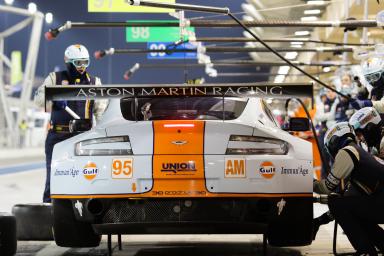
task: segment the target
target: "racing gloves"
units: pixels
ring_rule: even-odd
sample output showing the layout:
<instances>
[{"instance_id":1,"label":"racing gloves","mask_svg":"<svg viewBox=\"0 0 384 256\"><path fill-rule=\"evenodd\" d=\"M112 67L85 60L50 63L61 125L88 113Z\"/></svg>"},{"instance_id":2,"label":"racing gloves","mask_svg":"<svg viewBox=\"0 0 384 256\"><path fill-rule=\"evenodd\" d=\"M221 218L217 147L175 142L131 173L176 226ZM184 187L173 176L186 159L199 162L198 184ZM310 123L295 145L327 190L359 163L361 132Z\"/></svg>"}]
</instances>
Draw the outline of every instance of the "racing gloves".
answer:
<instances>
[{"instance_id":1,"label":"racing gloves","mask_svg":"<svg viewBox=\"0 0 384 256\"><path fill-rule=\"evenodd\" d=\"M357 110L358 110L365 107L372 107L373 105L371 100L365 100L351 99L349 103L350 103L351 107Z\"/></svg>"}]
</instances>

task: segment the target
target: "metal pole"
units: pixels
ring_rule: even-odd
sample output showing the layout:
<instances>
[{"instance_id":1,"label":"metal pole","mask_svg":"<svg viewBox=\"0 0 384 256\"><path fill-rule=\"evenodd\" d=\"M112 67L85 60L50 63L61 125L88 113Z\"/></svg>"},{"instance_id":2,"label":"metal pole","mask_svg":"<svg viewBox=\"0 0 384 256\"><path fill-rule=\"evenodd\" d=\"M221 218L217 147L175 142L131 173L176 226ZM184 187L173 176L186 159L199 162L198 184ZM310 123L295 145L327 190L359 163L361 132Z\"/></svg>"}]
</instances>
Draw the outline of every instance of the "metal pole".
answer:
<instances>
[{"instance_id":1,"label":"metal pole","mask_svg":"<svg viewBox=\"0 0 384 256\"><path fill-rule=\"evenodd\" d=\"M197 49L114 49L113 53L103 54L103 56L107 55L122 54L129 54L150 53L165 53L169 54L181 52L197 52ZM307 48L278 47L280 48L274 48L275 51L280 52L316 52L320 53L325 52L351 52L354 50L349 47L335 47L333 48L329 47ZM249 52L270 52L269 50L263 47L205 47L205 53L228 53ZM109 50L105 50L101 51L97 51L97 53L102 52L107 53Z\"/></svg>"},{"instance_id":2,"label":"metal pole","mask_svg":"<svg viewBox=\"0 0 384 256\"><path fill-rule=\"evenodd\" d=\"M0 59L0 101L2 105L1 107L3 108L5 119L5 127L7 131L6 136L7 145L10 146L15 146L16 141L12 138L14 123L8 102L5 91L3 78L4 76L4 68L3 61L4 60ZM4 53L4 39L0 37L0 52L2 56Z\"/></svg>"},{"instance_id":3,"label":"metal pole","mask_svg":"<svg viewBox=\"0 0 384 256\"><path fill-rule=\"evenodd\" d=\"M219 13L224 14L228 14L230 10L226 7L222 8L206 6L191 5L185 4L181 4L175 3L171 4L148 1L132 0L129 0L125 1L131 5L152 7L161 8L175 9L182 10L188 10L200 12Z\"/></svg>"},{"instance_id":4,"label":"metal pole","mask_svg":"<svg viewBox=\"0 0 384 256\"><path fill-rule=\"evenodd\" d=\"M260 20L256 21L243 21L247 27L274 27L278 28L283 27L309 27L313 28L318 27L332 27L349 28L372 27L378 27L376 20L360 20L338 21L317 21L309 22L295 21L273 20ZM71 26L70 28L91 28L114 27L178 27L179 23L174 21L164 22L153 22L131 21L125 22L70 22ZM238 27L237 23L230 20L189 20L189 25L194 27L219 28Z\"/></svg>"},{"instance_id":5,"label":"metal pole","mask_svg":"<svg viewBox=\"0 0 384 256\"><path fill-rule=\"evenodd\" d=\"M42 13L38 12L34 16L33 26L32 27L27 57L22 85L23 85L21 96L20 108L18 116L17 123L18 124L24 119L26 115L27 105L30 100L35 74L37 60L39 48L43 22L44 17Z\"/></svg>"},{"instance_id":6,"label":"metal pole","mask_svg":"<svg viewBox=\"0 0 384 256\"><path fill-rule=\"evenodd\" d=\"M278 28L285 27L308 27L312 28L317 27L342 27L347 28L374 27L378 27L378 24L376 20L361 20L339 21L314 21L310 22L294 21L270 20L259 20L257 21L241 21L245 26L250 28L255 27L274 27ZM163 22L148 22L138 21L116 22L76 22L68 21L59 27L51 29L45 33L46 40L51 40L57 37L62 32L74 28L91 28L122 27L179 27L179 22L175 21ZM195 27L216 28L238 27L238 23L230 20L187 20L186 25ZM163 5L163 3L155 3L158 5Z\"/></svg>"},{"instance_id":7,"label":"metal pole","mask_svg":"<svg viewBox=\"0 0 384 256\"><path fill-rule=\"evenodd\" d=\"M0 5L0 12L6 12L20 15L27 16L31 16L31 14L28 10L15 7L3 5Z\"/></svg>"},{"instance_id":8,"label":"metal pole","mask_svg":"<svg viewBox=\"0 0 384 256\"><path fill-rule=\"evenodd\" d=\"M306 42L324 44L338 45L355 46L371 46L375 44L361 43L350 43L344 44L341 42L324 41L320 40L315 40L307 38L269 38L267 39L263 39L263 41L268 42L278 42L276 43L285 42ZM197 37L197 38L193 40L189 39L190 42L214 42L218 43L231 42L258 42L257 40L253 38L239 37Z\"/></svg>"},{"instance_id":9,"label":"metal pole","mask_svg":"<svg viewBox=\"0 0 384 256\"><path fill-rule=\"evenodd\" d=\"M7 29L4 31L0 33L0 37L2 37L4 38L13 34L23 29L27 26L33 21L33 17L29 17Z\"/></svg>"},{"instance_id":10,"label":"metal pole","mask_svg":"<svg viewBox=\"0 0 384 256\"><path fill-rule=\"evenodd\" d=\"M230 62L212 62L213 66L216 67L231 67L229 68L238 67L246 67L269 66L284 66L288 65L284 62L265 62L245 61L234 61ZM179 64L167 64L161 63L163 64L141 64L140 67L143 68L184 68L184 66ZM293 62L295 65L300 66L342 66L342 65L331 65L327 63L309 63ZM188 68L199 68L207 66L205 65L207 64L189 63L188 64ZM345 65L353 65L350 63L348 64L343 64L343 67Z\"/></svg>"},{"instance_id":11,"label":"metal pole","mask_svg":"<svg viewBox=\"0 0 384 256\"><path fill-rule=\"evenodd\" d=\"M255 73L249 72L250 73L244 72L240 72L242 73L219 73L218 72L217 77L254 77L271 76L275 76L280 75L277 73L261 73L253 72ZM293 77L300 76L306 76L303 74L288 74L285 76L295 76ZM322 72L318 72L311 75L321 75L326 74L328 73Z\"/></svg>"}]
</instances>

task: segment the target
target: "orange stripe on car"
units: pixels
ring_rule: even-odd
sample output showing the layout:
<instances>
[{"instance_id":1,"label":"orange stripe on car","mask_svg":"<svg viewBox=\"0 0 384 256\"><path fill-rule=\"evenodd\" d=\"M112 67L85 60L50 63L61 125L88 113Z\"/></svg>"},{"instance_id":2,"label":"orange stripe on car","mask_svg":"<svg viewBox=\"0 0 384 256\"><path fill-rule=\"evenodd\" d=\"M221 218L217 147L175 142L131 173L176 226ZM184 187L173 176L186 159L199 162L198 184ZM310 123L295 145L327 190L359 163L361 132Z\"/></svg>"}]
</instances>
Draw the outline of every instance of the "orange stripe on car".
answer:
<instances>
[{"instance_id":1,"label":"orange stripe on car","mask_svg":"<svg viewBox=\"0 0 384 256\"><path fill-rule=\"evenodd\" d=\"M206 194L204 171L204 131L205 121L153 121L154 135L153 175L154 185L152 189L152 194L157 194L162 197L183 197L183 195L175 195L175 191L184 191L189 192L191 196L196 196L195 192Z\"/></svg>"},{"instance_id":2,"label":"orange stripe on car","mask_svg":"<svg viewBox=\"0 0 384 256\"><path fill-rule=\"evenodd\" d=\"M283 198L294 197L310 198L313 197L313 193L308 193L288 194L290 193L272 194L257 193L251 194L232 194L228 193L230 194L214 194L214 196L209 196L211 197L224 198L234 198L232 197L245 198L255 197L266 198L278 198L285 197ZM129 198L133 199L142 198L149 198L154 197L149 194L150 193L147 193L143 194L129 194L97 195L51 195L51 198L56 199L71 199L92 198ZM175 197L177 196L172 196Z\"/></svg>"}]
</instances>

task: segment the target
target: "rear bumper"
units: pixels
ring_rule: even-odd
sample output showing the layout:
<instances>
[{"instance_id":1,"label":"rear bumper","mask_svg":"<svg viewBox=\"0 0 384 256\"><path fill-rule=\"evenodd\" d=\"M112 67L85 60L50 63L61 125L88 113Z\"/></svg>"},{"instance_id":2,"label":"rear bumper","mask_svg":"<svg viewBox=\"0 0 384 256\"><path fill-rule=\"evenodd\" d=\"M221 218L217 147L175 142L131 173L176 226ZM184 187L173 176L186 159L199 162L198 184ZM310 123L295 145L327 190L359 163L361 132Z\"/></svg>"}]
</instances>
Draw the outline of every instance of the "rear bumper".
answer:
<instances>
[{"instance_id":1,"label":"rear bumper","mask_svg":"<svg viewBox=\"0 0 384 256\"><path fill-rule=\"evenodd\" d=\"M98 234L265 234L268 230L268 225L265 223L242 223L220 222L172 222L152 223L148 222L146 223L115 223L93 224L94 231Z\"/></svg>"}]
</instances>

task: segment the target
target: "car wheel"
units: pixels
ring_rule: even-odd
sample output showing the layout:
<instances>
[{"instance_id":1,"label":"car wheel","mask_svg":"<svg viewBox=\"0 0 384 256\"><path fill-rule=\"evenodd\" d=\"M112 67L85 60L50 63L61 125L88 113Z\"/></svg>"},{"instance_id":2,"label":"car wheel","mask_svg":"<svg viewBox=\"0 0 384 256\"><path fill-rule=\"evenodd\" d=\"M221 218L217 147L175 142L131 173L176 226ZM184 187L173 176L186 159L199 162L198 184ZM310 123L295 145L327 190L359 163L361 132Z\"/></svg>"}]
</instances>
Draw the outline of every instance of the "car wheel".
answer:
<instances>
[{"instance_id":1,"label":"car wheel","mask_svg":"<svg viewBox=\"0 0 384 256\"><path fill-rule=\"evenodd\" d=\"M70 200L62 199L54 199L52 203L53 207L53 232L55 241L58 246L65 247L95 247L100 244L101 236L96 234L93 229L91 223L77 221L73 209L72 204Z\"/></svg>"},{"instance_id":2,"label":"car wheel","mask_svg":"<svg viewBox=\"0 0 384 256\"><path fill-rule=\"evenodd\" d=\"M16 226L16 220L14 216L7 213L0 213L0 255L6 256L10 256L15 254L17 249Z\"/></svg>"},{"instance_id":3,"label":"car wheel","mask_svg":"<svg viewBox=\"0 0 384 256\"><path fill-rule=\"evenodd\" d=\"M311 198L294 198L285 200L287 201L285 208L280 215L276 215L270 221L268 229L268 243L273 246L303 246L308 245L312 243L312 236L313 214L313 203Z\"/></svg>"},{"instance_id":4,"label":"car wheel","mask_svg":"<svg viewBox=\"0 0 384 256\"><path fill-rule=\"evenodd\" d=\"M51 204L47 203L40 204L18 204L13 206L12 212L16 219L17 227L16 232L18 240L35 240L40 241L49 240L53 240L52 229L52 221Z\"/></svg>"}]
</instances>

